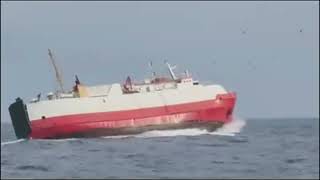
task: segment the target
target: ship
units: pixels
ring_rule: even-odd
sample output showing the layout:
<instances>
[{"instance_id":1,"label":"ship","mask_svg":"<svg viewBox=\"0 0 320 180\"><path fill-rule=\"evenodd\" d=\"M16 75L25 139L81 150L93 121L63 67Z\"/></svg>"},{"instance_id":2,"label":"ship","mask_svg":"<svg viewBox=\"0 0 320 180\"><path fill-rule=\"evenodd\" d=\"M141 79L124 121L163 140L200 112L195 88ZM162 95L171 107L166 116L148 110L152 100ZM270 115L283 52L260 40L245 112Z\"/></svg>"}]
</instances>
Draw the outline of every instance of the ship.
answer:
<instances>
[{"instance_id":1,"label":"ship","mask_svg":"<svg viewBox=\"0 0 320 180\"><path fill-rule=\"evenodd\" d=\"M181 75L177 76L174 71L176 66L172 66L167 60L164 67L167 69L167 75L160 76L153 72L150 78L147 78L140 82L136 82L128 75L123 83L115 83L90 86L83 84L76 75L75 78L75 85L68 91L64 90L61 77L50 49L49 50L49 55L56 74L56 78L60 85L60 89L53 92L48 92L45 98L41 98L41 94L26 103L19 97L9 106L9 111L15 134L18 139L50 139L73 138L84 138L121 135L136 134L152 130L163 130L193 128L205 129L209 131L214 131L225 124L232 122L236 99L236 93L225 89L222 85L216 84L203 84L193 78L187 70Z\"/></svg>"}]
</instances>

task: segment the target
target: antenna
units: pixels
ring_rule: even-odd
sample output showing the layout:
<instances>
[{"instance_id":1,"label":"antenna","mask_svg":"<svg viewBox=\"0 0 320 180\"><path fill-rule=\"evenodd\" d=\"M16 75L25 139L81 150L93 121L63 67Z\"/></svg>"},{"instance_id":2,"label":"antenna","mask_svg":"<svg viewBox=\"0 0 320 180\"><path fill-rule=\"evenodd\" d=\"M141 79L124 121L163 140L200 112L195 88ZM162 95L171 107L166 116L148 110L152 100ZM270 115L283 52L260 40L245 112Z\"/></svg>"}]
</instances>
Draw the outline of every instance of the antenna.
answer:
<instances>
[{"instance_id":1,"label":"antenna","mask_svg":"<svg viewBox=\"0 0 320 180\"><path fill-rule=\"evenodd\" d=\"M56 79L58 82L62 92L64 92L63 83L61 75L59 72L57 67L56 64L55 60L52 53L50 49L48 49L48 53L53 66L54 67Z\"/></svg>"}]
</instances>

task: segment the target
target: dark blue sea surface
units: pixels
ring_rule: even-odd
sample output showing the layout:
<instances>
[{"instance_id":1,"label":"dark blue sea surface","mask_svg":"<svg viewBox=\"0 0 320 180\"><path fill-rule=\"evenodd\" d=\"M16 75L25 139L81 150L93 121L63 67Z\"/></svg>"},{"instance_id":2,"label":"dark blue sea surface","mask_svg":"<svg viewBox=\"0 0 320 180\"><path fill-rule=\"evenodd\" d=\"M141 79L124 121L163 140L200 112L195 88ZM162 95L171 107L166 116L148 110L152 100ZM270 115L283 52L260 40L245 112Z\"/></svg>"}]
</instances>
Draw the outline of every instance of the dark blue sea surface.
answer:
<instances>
[{"instance_id":1,"label":"dark blue sea surface","mask_svg":"<svg viewBox=\"0 0 320 180\"><path fill-rule=\"evenodd\" d=\"M153 131L133 136L111 137L105 137L89 139L43 140L28 140L16 141L12 124L1 123L1 178L319 178L319 119L249 119L236 122L215 133L207 133L203 130L193 129L165 131Z\"/></svg>"}]
</instances>

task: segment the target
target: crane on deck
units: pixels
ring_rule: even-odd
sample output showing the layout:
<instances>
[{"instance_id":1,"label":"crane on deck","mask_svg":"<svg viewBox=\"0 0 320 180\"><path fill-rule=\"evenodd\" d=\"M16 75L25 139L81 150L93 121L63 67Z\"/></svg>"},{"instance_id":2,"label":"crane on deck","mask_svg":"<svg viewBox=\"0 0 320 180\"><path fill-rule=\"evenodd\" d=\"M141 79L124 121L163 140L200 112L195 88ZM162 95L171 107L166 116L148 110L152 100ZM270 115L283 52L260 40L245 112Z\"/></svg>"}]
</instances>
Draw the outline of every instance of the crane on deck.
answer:
<instances>
[{"instance_id":1,"label":"crane on deck","mask_svg":"<svg viewBox=\"0 0 320 180\"><path fill-rule=\"evenodd\" d=\"M63 81L62 78L61 74L58 69L53 55L50 49L48 49L48 53L50 58L50 60L54 68L55 72L56 79L60 87L61 92L64 93Z\"/></svg>"}]
</instances>

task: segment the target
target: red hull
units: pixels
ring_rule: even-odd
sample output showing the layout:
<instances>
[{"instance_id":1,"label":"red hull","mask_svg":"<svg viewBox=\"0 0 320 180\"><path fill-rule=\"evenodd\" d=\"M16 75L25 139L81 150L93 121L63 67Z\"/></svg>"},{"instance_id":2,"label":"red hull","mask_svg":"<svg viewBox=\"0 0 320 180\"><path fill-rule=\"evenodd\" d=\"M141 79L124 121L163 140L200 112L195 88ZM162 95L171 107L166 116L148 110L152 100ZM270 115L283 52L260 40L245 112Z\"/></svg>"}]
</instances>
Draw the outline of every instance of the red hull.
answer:
<instances>
[{"instance_id":1,"label":"red hull","mask_svg":"<svg viewBox=\"0 0 320 180\"><path fill-rule=\"evenodd\" d=\"M222 124L231 120L236 98L235 93L227 93L229 94L218 95L215 99L201 102L183 104L167 106L115 112L107 112L84 114L54 117L43 119L35 120L31 122L31 127L32 131L29 137L34 139L39 138L54 138L77 137L82 137L106 135L115 135L124 133L139 132L143 130L151 130L145 127L150 127L153 129L179 128L178 124L183 124L183 127L193 126L195 124L206 126L208 125L206 123L214 124L214 128L218 124Z\"/></svg>"}]
</instances>

